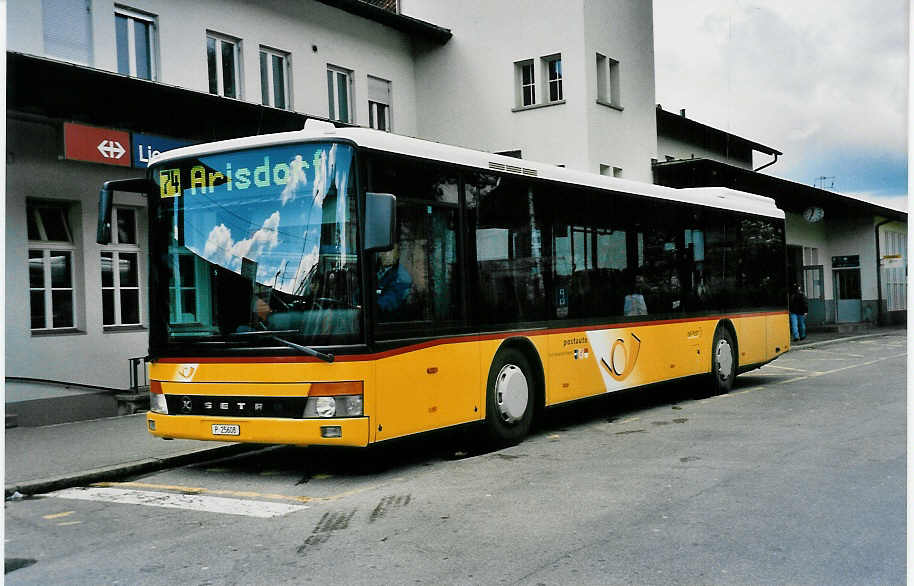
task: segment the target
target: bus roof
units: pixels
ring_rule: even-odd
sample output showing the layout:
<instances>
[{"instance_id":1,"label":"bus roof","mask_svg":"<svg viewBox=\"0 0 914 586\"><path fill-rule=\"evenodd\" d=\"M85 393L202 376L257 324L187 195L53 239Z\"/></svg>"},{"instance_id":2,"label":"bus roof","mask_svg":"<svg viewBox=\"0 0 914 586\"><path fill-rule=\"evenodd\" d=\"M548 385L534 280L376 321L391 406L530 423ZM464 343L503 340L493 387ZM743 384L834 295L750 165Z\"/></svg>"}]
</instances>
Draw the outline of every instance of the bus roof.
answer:
<instances>
[{"instance_id":1,"label":"bus roof","mask_svg":"<svg viewBox=\"0 0 914 586\"><path fill-rule=\"evenodd\" d=\"M150 166L172 160L230 151L303 142L342 140L351 142L361 147L527 177L532 177L638 195L784 219L784 212L777 208L772 198L721 187L706 187L677 189L568 169L554 165L509 157L366 128L335 128L331 123L309 120L303 130L239 138L178 148L155 156L149 161Z\"/></svg>"}]
</instances>

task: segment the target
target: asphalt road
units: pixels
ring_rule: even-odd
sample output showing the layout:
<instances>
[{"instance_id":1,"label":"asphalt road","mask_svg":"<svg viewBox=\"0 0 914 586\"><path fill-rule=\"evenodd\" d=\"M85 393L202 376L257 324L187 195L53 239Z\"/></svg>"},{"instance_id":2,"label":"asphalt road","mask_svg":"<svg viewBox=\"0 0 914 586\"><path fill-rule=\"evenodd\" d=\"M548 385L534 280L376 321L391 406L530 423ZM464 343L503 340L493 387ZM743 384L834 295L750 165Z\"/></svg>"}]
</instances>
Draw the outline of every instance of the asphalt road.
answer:
<instances>
[{"instance_id":1,"label":"asphalt road","mask_svg":"<svg viewBox=\"0 0 914 586\"><path fill-rule=\"evenodd\" d=\"M441 434L362 451L281 447L112 483L6 503L5 555L8 584L86 583L99 584L264 584L268 583L381 584L900 584L905 582L905 409L906 339L904 334L794 351L762 369L740 376L731 394L698 400L693 384L671 384L646 392L617 395L550 411L544 425L522 444L498 451L470 451L468 434Z\"/></svg>"}]
</instances>

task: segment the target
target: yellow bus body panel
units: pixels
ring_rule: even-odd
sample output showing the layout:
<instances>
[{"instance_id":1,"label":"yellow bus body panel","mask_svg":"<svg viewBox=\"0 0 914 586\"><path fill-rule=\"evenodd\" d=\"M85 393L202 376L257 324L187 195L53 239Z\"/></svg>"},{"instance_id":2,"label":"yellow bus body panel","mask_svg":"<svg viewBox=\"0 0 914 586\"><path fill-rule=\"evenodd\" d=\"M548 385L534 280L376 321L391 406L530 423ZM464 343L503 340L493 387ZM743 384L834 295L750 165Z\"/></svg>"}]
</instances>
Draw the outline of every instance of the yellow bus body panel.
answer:
<instances>
[{"instance_id":1,"label":"yellow bus body panel","mask_svg":"<svg viewBox=\"0 0 914 586\"><path fill-rule=\"evenodd\" d=\"M500 347L512 338L520 338L531 344L540 359L546 384L545 401L546 406L643 385L710 372L713 337L719 322L718 318L649 323L635 323L617 327L462 337L450 342L444 340L350 360L343 357L331 364L314 360L273 362L254 360L152 363L149 379L159 381L166 395L256 396L307 397L314 382L363 381L363 418L290 419L149 413L148 420L155 423L154 435L173 438L307 445L317 444L362 446L375 442L485 419L487 381L492 362ZM740 366L762 364L789 350L789 322L786 312L729 317L736 331ZM240 424L241 436L213 436L213 423ZM322 438L321 426L341 426L343 438Z\"/></svg>"},{"instance_id":2,"label":"yellow bus body panel","mask_svg":"<svg viewBox=\"0 0 914 586\"><path fill-rule=\"evenodd\" d=\"M150 433L158 437L196 439L213 441L297 445L331 445L361 447L369 445L370 429L370 418L299 419L257 418L181 415L163 415L149 412L147 416L147 427L156 426L154 431L150 429ZM215 424L238 424L241 434L237 436L213 435L211 427ZM339 438L322 438L320 428L324 426L340 426L342 432Z\"/></svg>"},{"instance_id":3,"label":"yellow bus body panel","mask_svg":"<svg viewBox=\"0 0 914 586\"><path fill-rule=\"evenodd\" d=\"M377 439L382 440L450 426L477 420L484 416L484 383L480 384L478 361L479 345L471 341L434 346L384 357L377 360L377 427Z\"/></svg>"}]
</instances>

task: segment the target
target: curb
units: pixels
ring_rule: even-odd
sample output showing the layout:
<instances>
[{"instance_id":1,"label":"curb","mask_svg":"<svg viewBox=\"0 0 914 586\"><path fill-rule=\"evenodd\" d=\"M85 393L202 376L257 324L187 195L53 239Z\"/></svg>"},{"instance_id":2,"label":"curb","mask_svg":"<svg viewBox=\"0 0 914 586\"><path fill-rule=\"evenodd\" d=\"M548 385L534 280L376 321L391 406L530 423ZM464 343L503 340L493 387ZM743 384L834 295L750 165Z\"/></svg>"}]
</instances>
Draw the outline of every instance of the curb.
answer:
<instances>
[{"instance_id":1,"label":"curb","mask_svg":"<svg viewBox=\"0 0 914 586\"><path fill-rule=\"evenodd\" d=\"M28 496L46 493L66 488L99 482L110 481L129 476L147 473L170 468L178 467L211 459L229 457L263 449L267 445L239 443L233 445L202 449L191 452L160 458L152 458L54 477L23 482L5 486L5 499L9 499L16 492Z\"/></svg>"},{"instance_id":2,"label":"curb","mask_svg":"<svg viewBox=\"0 0 914 586\"><path fill-rule=\"evenodd\" d=\"M791 350L798 349L816 348L817 347L855 340L891 335L895 332L874 332L871 333L841 338L830 339L813 342L809 342L802 344L795 344L791 345Z\"/></svg>"}]
</instances>

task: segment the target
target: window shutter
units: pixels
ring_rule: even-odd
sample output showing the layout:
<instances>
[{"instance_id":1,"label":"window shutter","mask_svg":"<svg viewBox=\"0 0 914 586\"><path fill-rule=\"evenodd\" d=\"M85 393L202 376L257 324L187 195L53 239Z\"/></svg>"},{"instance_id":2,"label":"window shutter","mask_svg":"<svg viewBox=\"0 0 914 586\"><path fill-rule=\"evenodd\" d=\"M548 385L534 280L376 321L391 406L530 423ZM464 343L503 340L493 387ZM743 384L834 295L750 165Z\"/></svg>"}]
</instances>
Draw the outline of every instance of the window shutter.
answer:
<instances>
[{"instance_id":1,"label":"window shutter","mask_svg":"<svg viewBox=\"0 0 914 586\"><path fill-rule=\"evenodd\" d=\"M44 31L44 48L47 55L66 59L86 64L91 63L91 28L89 8L86 0L42 0Z\"/></svg>"},{"instance_id":2,"label":"window shutter","mask_svg":"<svg viewBox=\"0 0 914 586\"><path fill-rule=\"evenodd\" d=\"M390 82L370 76L368 76L367 83L367 88L368 100L386 105L390 105Z\"/></svg>"}]
</instances>

